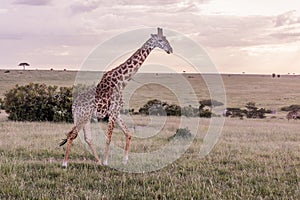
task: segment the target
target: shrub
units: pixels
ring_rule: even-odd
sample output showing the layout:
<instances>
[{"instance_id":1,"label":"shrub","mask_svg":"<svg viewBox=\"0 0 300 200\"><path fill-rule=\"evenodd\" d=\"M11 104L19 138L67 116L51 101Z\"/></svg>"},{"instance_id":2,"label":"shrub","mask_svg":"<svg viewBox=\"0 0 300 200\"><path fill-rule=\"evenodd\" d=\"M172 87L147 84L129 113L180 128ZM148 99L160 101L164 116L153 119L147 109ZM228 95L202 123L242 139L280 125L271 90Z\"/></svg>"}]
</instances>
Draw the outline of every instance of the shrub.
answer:
<instances>
[{"instance_id":1,"label":"shrub","mask_svg":"<svg viewBox=\"0 0 300 200\"><path fill-rule=\"evenodd\" d=\"M236 117L243 118L245 116L246 116L247 111L239 108L227 108L226 111L225 116L228 117L228 116L232 117Z\"/></svg>"},{"instance_id":2,"label":"shrub","mask_svg":"<svg viewBox=\"0 0 300 200\"><path fill-rule=\"evenodd\" d=\"M159 100L155 99L147 102L144 106L139 109L139 113L142 114L149 115L166 116L164 115L171 116L181 116L181 115L189 117L203 117L210 118L213 114L210 110L206 109L203 108L206 107L202 104L200 104L199 108L192 107L191 105L187 106L181 108L181 107L175 104L168 104L167 102L163 102Z\"/></svg>"},{"instance_id":3,"label":"shrub","mask_svg":"<svg viewBox=\"0 0 300 200\"><path fill-rule=\"evenodd\" d=\"M195 117L199 116L199 109L195 108L190 105L188 106L186 106L181 109L181 113L183 116L190 117Z\"/></svg>"},{"instance_id":4,"label":"shrub","mask_svg":"<svg viewBox=\"0 0 300 200\"><path fill-rule=\"evenodd\" d=\"M48 86L44 84L30 83L30 84L22 86L17 85L12 89L5 93L4 104L5 111L10 115L7 117L11 120L20 121L61 121L72 122L72 115L71 111L72 103L72 88L63 87L59 88L59 90L57 86Z\"/></svg>"},{"instance_id":5,"label":"shrub","mask_svg":"<svg viewBox=\"0 0 300 200\"><path fill-rule=\"evenodd\" d=\"M164 105L166 104L161 101L157 99L152 99L154 100L149 100L144 106L139 109L139 113L141 114L150 115L162 115L160 114L166 115L162 113L163 109L163 105Z\"/></svg>"},{"instance_id":6,"label":"shrub","mask_svg":"<svg viewBox=\"0 0 300 200\"><path fill-rule=\"evenodd\" d=\"M177 105L173 104L166 106L165 110L167 115L170 116L181 116L181 107Z\"/></svg>"},{"instance_id":7,"label":"shrub","mask_svg":"<svg viewBox=\"0 0 300 200\"><path fill-rule=\"evenodd\" d=\"M263 118L267 117L264 115L267 113L272 113L272 111L271 110L267 110L264 108L260 108L256 107L255 102L248 102L245 107L246 107L246 109L236 108L227 108L226 111L225 115L228 116L234 117L238 117L242 118L245 116L248 118Z\"/></svg>"},{"instance_id":8,"label":"shrub","mask_svg":"<svg viewBox=\"0 0 300 200\"><path fill-rule=\"evenodd\" d=\"M177 105L173 104L168 104L167 102L163 102L159 100L155 99L153 100L149 100L143 107L139 109L139 113L142 114L151 115L166 116L164 115L173 116L180 116L181 114L181 107Z\"/></svg>"},{"instance_id":9,"label":"shrub","mask_svg":"<svg viewBox=\"0 0 300 200\"><path fill-rule=\"evenodd\" d=\"M224 105L223 103L213 99L205 99L207 100L203 100L199 101L199 117L210 118L214 115L213 114L211 111L212 108L215 107ZM205 109L205 107L209 107L211 109Z\"/></svg>"},{"instance_id":10,"label":"shrub","mask_svg":"<svg viewBox=\"0 0 300 200\"><path fill-rule=\"evenodd\" d=\"M203 100L199 101L200 106L203 107L207 106L210 107L215 107L224 105L223 103L213 99L205 99L207 100Z\"/></svg>"},{"instance_id":11,"label":"shrub","mask_svg":"<svg viewBox=\"0 0 300 200\"><path fill-rule=\"evenodd\" d=\"M201 109L199 112L199 117L207 118L211 118L212 116L212 112L210 110L206 109Z\"/></svg>"},{"instance_id":12,"label":"shrub","mask_svg":"<svg viewBox=\"0 0 300 200\"><path fill-rule=\"evenodd\" d=\"M247 118L265 118L265 109L262 108L260 109L251 110L247 111L247 115L246 113Z\"/></svg>"},{"instance_id":13,"label":"shrub","mask_svg":"<svg viewBox=\"0 0 300 200\"><path fill-rule=\"evenodd\" d=\"M191 131L188 129L188 127L184 128L181 128L177 129L175 134L173 136L169 137L169 141L170 139L185 138L185 139L188 138L192 137Z\"/></svg>"},{"instance_id":14,"label":"shrub","mask_svg":"<svg viewBox=\"0 0 300 200\"><path fill-rule=\"evenodd\" d=\"M286 106L281 108L281 111L287 111L290 112L288 111L299 110L300 109L300 105L289 105L291 106Z\"/></svg>"},{"instance_id":15,"label":"shrub","mask_svg":"<svg viewBox=\"0 0 300 200\"><path fill-rule=\"evenodd\" d=\"M72 94L72 88L68 87L60 87L55 96L55 105L53 108L54 112L53 121L58 122L63 121L67 122L71 122L73 121L72 116L72 99L73 101Z\"/></svg>"},{"instance_id":16,"label":"shrub","mask_svg":"<svg viewBox=\"0 0 300 200\"><path fill-rule=\"evenodd\" d=\"M266 110L263 108L258 109L255 105L255 103L254 102L251 102L247 103L245 107L247 108L246 113L247 118L265 118L265 116Z\"/></svg>"}]
</instances>

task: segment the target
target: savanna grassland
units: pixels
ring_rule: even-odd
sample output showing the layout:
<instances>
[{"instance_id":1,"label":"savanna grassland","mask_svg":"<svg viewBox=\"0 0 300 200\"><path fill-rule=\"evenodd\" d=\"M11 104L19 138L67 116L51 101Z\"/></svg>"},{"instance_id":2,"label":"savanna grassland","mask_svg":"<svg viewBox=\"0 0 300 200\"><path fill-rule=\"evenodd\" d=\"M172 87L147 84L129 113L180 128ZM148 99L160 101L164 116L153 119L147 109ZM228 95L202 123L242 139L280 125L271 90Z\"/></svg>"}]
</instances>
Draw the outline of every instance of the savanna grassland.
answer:
<instances>
[{"instance_id":1,"label":"savanna grassland","mask_svg":"<svg viewBox=\"0 0 300 200\"><path fill-rule=\"evenodd\" d=\"M183 125L193 130L194 126L199 126L197 131L191 133L196 136L186 152L177 160L159 170L141 173L125 173L109 167L97 166L93 161L93 157L78 137L72 147L69 165L67 169L60 168L60 164L64 154L64 148L57 145L73 124L42 122L16 122L8 121L4 112L0 114L0 199L300 199L300 121L287 121L284 117L286 113L279 110L281 107L293 104L300 104L300 76L283 76L274 79L270 76L254 75L222 75L226 91L228 107L241 107L251 100L259 107L264 107L275 111L272 115L268 115L266 119L248 119L226 118L221 135L214 149L205 158L199 158L199 150L203 142L203 138L209 127L210 119L202 119L191 118ZM151 152L170 142L168 138L174 134L179 125L180 117L171 117L165 118L155 117L156 121L162 119L166 120L159 134L143 139L134 136L138 134L155 130L156 126L149 117L136 115L131 120L125 120L133 133L132 145L128 165L132 165L130 157L134 153ZM65 86L71 86L74 82L77 72L63 71L37 71L11 71L7 74L0 70L0 97L3 97L3 93L17 84L36 82ZM153 97L170 102L176 102L174 92L166 87L162 88L155 84L149 84L140 88L130 98L129 103L130 107L138 108ZM196 95L199 100L209 98L208 90L202 78L198 75L185 75L195 90ZM120 130L116 127L112 140L113 145L124 147L124 138ZM158 78L167 80L171 84L177 80L167 75L158 74ZM185 88L177 87L178 94L187 96ZM136 78L136 83L146 81L148 77ZM105 129L105 122L93 125ZM109 162L114 162L114 155L110 155ZM194 101L186 98L187 103ZM99 153L102 158L102 149Z\"/></svg>"}]
</instances>

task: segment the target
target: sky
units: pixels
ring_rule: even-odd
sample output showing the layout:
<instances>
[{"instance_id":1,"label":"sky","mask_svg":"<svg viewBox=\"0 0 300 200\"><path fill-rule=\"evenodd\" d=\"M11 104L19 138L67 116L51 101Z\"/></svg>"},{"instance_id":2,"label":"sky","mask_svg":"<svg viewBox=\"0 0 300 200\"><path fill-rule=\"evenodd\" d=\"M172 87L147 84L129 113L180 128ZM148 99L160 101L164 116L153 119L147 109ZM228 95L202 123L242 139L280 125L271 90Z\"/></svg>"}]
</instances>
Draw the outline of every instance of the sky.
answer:
<instances>
[{"instance_id":1,"label":"sky","mask_svg":"<svg viewBox=\"0 0 300 200\"><path fill-rule=\"evenodd\" d=\"M31 63L29 69L67 69L78 70L89 54L100 44L113 37L126 32L142 28L153 28L154 32L158 26L181 33L203 47L220 73L259 73L263 74L278 73L282 74L293 73L300 74L300 2L295 0L262 0L258 1L248 0L188 0L184 1L174 0L110 0L106 1L100 0L2 0L0 8L0 69L21 69L17 65L21 62ZM181 71L185 66L180 66Z\"/></svg>"}]
</instances>

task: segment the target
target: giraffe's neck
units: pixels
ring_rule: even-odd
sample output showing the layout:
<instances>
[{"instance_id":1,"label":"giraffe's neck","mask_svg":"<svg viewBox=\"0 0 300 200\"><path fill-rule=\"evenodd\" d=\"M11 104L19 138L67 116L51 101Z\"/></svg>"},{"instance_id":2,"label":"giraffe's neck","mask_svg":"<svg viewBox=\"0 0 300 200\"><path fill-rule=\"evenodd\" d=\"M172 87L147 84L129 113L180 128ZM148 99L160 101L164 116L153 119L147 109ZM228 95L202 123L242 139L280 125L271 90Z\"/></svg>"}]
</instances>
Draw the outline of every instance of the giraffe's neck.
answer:
<instances>
[{"instance_id":1,"label":"giraffe's neck","mask_svg":"<svg viewBox=\"0 0 300 200\"><path fill-rule=\"evenodd\" d=\"M144 62L150 53L154 48L153 42L154 42L151 37L150 39L145 42L142 46L142 47L137 50L134 54L123 63L111 71L112 75L117 74L116 78L117 84L121 83L122 87L125 87L126 84L131 78L138 70Z\"/></svg>"}]
</instances>

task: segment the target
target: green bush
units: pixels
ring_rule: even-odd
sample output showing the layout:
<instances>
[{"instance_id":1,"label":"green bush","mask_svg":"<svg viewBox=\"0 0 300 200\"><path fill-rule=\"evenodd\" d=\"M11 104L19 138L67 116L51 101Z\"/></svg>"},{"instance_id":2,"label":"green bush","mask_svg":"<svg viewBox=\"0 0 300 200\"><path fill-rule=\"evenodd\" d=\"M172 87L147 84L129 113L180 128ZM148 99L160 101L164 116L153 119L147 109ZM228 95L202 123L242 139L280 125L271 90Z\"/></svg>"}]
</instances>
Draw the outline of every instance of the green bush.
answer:
<instances>
[{"instance_id":1,"label":"green bush","mask_svg":"<svg viewBox=\"0 0 300 200\"><path fill-rule=\"evenodd\" d=\"M211 112L211 110L213 107L216 107L224 105L223 103L213 99L206 99L204 100L199 101L199 117L207 118L211 118L213 116L218 116ZM208 107L209 109L206 108Z\"/></svg>"},{"instance_id":2,"label":"green bush","mask_svg":"<svg viewBox=\"0 0 300 200\"><path fill-rule=\"evenodd\" d=\"M72 120L72 114L71 110L72 104L72 88L64 87L59 87L59 90L57 86L48 86L44 84L30 83L30 84L22 86L17 85L12 89L6 92L3 104L5 111L9 114L8 118L11 120L20 121L52 121L56 122L60 121L71 122Z\"/></svg>"},{"instance_id":3,"label":"green bush","mask_svg":"<svg viewBox=\"0 0 300 200\"><path fill-rule=\"evenodd\" d=\"M139 109L139 113L141 114L150 115L161 115L160 110L163 109L162 106L164 103L162 101L155 99L151 100L150 100L145 104L144 105L144 106Z\"/></svg>"},{"instance_id":4,"label":"green bush","mask_svg":"<svg viewBox=\"0 0 300 200\"><path fill-rule=\"evenodd\" d=\"M229 116L234 118L235 117L241 118L242 119L245 115L246 117L247 112L246 110L239 108L226 108L226 111L225 116L228 117L229 117Z\"/></svg>"},{"instance_id":5,"label":"green bush","mask_svg":"<svg viewBox=\"0 0 300 200\"><path fill-rule=\"evenodd\" d=\"M181 107L177 105L173 104L169 105L165 108L165 109L168 116L181 116Z\"/></svg>"},{"instance_id":6,"label":"green bush","mask_svg":"<svg viewBox=\"0 0 300 200\"><path fill-rule=\"evenodd\" d=\"M181 109L181 113L183 116L190 117L198 117L199 115L199 109L195 108L190 105L188 106L186 106Z\"/></svg>"},{"instance_id":7,"label":"green bush","mask_svg":"<svg viewBox=\"0 0 300 200\"><path fill-rule=\"evenodd\" d=\"M212 117L213 113L208 109L205 109L203 104L200 104L199 108L192 107L191 105L183 107L181 107L175 104L169 104L166 102L161 101L157 99L152 99L154 100L149 100L144 106L139 109L139 113L142 114L149 115L166 116L177 116L196 117L201 117L208 118Z\"/></svg>"},{"instance_id":8,"label":"green bush","mask_svg":"<svg viewBox=\"0 0 300 200\"><path fill-rule=\"evenodd\" d=\"M225 115L228 116L234 117L238 117L242 118L245 116L248 118L258 118L262 119L266 117L265 114L269 114L273 112L271 110L267 110L264 108L260 108L256 107L255 102L249 102L245 105L246 109L236 108L227 108L226 111Z\"/></svg>"},{"instance_id":9,"label":"green bush","mask_svg":"<svg viewBox=\"0 0 300 200\"><path fill-rule=\"evenodd\" d=\"M199 113L199 117L206 118L211 118L212 116L212 112L210 110L206 109L201 109Z\"/></svg>"},{"instance_id":10,"label":"green bush","mask_svg":"<svg viewBox=\"0 0 300 200\"><path fill-rule=\"evenodd\" d=\"M181 116L181 107L177 105L173 104L168 104L167 102L163 102L159 100L155 99L153 100L149 100L143 107L139 109L139 113L142 114L151 115L166 116L164 115L171 116Z\"/></svg>"},{"instance_id":11,"label":"green bush","mask_svg":"<svg viewBox=\"0 0 300 200\"><path fill-rule=\"evenodd\" d=\"M247 118L265 118L265 116L266 110L263 108L258 109L255 104L254 102L248 102L245 107L246 107L247 110L246 114Z\"/></svg>"}]
</instances>

